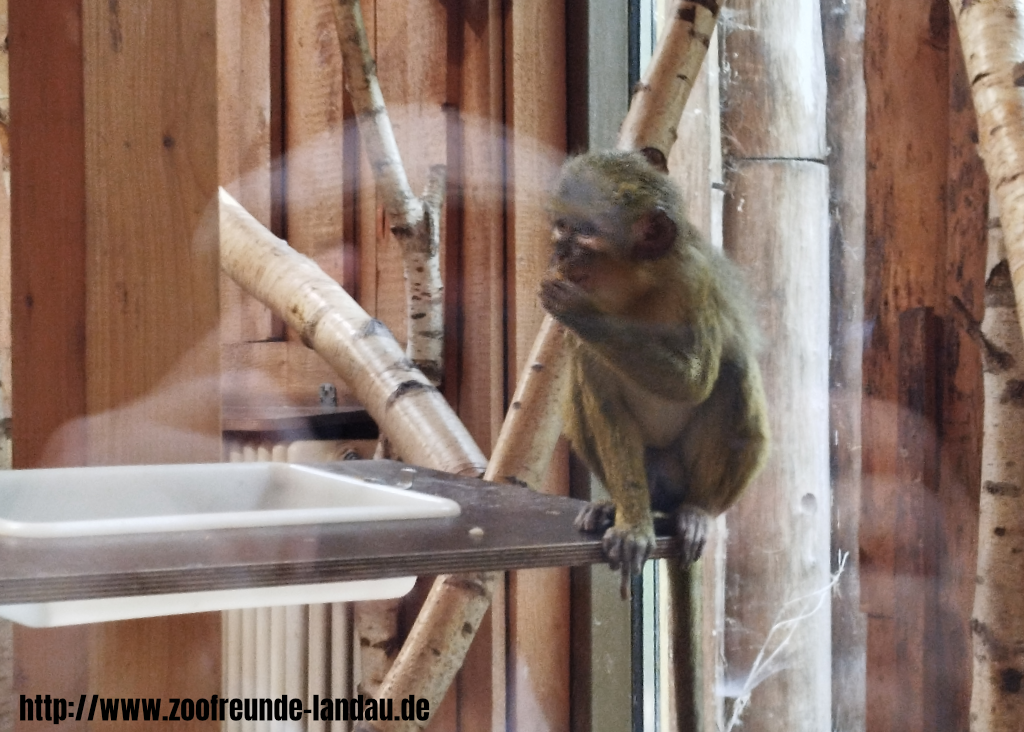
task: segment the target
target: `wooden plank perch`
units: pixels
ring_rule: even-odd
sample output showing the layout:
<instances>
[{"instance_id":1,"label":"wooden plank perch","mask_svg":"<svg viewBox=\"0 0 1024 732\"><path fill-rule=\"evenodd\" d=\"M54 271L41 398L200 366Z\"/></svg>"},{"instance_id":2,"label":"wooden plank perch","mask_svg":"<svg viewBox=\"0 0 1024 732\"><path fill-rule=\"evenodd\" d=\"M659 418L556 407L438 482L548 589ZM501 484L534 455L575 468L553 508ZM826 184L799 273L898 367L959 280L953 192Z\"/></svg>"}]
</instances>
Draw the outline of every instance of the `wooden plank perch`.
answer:
<instances>
[{"instance_id":1,"label":"wooden plank perch","mask_svg":"<svg viewBox=\"0 0 1024 732\"><path fill-rule=\"evenodd\" d=\"M446 180L445 165L432 165L423 195L418 198L412 191L401 158L376 73L376 65L370 50L359 0L335 0L333 7L341 48L346 88L350 95L362 141L375 177L391 232L402 245L407 304L407 355L434 385L439 384L443 373L443 292L439 255L441 216Z\"/></svg>"},{"instance_id":2,"label":"wooden plank perch","mask_svg":"<svg viewBox=\"0 0 1024 732\"><path fill-rule=\"evenodd\" d=\"M957 23L978 121L980 149L999 206L1007 256L1017 305L1018 318L1024 324L1024 218L1024 22L1019 3L1014 0L949 0Z\"/></svg>"},{"instance_id":3,"label":"wooden plank perch","mask_svg":"<svg viewBox=\"0 0 1024 732\"><path fill-rule=\"evenodd\" d=\"M386 327L368 314L332 279L311 260L293 250L252 217L222 188L220 192L221 268L242 287L281 316L341 376L390 440L397 454L407 462L465 476L480 476L487 460L436 387L411 363Z\"/></svg>"},{"instance_id":4,"label":"wooden plank perch","mask_svg":"<svg viewBox=\"0 0 1024 732\"><path fill-rule=\"evenodd\" d=\"M379 689L382 696L401 699L409 695L429 699L431 709L437 708L458 670L490 602L497 575L485 574L466 577L438 577L395 663ZM656 148L666 158L676 135L675 128L707 48L701 29L710 37L721 5L707 0L678 0L664 40L657 46L649 68L658 69L657 76L644 75L644 100L632 105L622 128L618 145L620 149ZM538 486L560 431L555 407L560 393L559 375L563 372L563 330L546 315L520 380L485 478ZM355 728L361 732L407 732L423 726L415 722L362 722ZM673 93L663 94L656 87L667 83L674 87ZM337 9L352 2L338 0ZM684 84L679 77L689 73L688 79Z\"/></svg>"}]
</instances>

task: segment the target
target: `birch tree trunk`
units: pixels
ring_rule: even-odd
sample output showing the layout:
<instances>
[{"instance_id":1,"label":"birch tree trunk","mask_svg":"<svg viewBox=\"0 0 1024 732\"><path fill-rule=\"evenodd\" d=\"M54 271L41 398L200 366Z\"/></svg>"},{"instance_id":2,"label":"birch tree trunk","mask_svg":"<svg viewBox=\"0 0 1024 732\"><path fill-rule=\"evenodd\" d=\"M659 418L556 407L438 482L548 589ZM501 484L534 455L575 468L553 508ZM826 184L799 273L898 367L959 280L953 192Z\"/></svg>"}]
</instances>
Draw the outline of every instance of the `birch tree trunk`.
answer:
<instances>
[{"instance_id":1,"label":"birch tree trunk","mask_svg":"<svg viewBox=\"0 0 1024 732\"><path fill-rule=\"evenodd\" d=\"M950 0L962 45L975 108L979 121L980 150L999 206L1008 264L1018 309L1018 317L1024 327L1024 206L1024 19L1020 3L1015 0Z\"/></svg>"},{"instance_id":2,"label":"birch tree trunk","mask_svg":"<svg viewBox=\"0 0 1024 732\"><path fill-rule=\"evenodd\" d=\"M765 3L754 0L736 0L723 26L722 42L729 73L723 68L723 139L726 145L727 197L723 216L725 248L744 272L764 333L765 350L761 356L773 443L767 466L728 515L726 607L726 686L733 703L726 713L727 731L741 727L757 732L818 732L831 729L830 528L828 386L829 364L829 177L826 165L824 60L818 3L793 0Z\"/></svg>"},{"instance_id":3,"label":"birch tree trunk","mask_svg":"<svg viewBox=\"0 0 1024 732\"><path fill-rule=\"evenodd\" d=\"M1000 229L990 231L988 276L985 291L985 314L981 329L984 360L984 433L976 595L971 625L974 645L974 676L970 713L972 732L1017 732L1024 720L1024 605L1024 462L1021 458L1021 447L1024 443L1024 345L1015 308L1016 300Z\"/></svg>"}]
</instances>

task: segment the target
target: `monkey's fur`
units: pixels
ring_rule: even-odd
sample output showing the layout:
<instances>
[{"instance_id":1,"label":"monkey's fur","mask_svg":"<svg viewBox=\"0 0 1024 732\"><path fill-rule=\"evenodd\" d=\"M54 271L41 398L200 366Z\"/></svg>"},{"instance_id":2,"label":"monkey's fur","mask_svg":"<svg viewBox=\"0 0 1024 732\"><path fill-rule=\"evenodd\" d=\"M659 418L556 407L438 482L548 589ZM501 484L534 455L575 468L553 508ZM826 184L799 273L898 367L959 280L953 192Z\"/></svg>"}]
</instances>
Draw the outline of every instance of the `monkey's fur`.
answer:
<instances>
[{"instance_id":1,"label":"monkey's fur","mask_svg":"<svg viewBox=\"0 0 1024 732\"><path fill-rule=\"evenodd\" d=\"M639 573L654 544L653 512L672 516L685 564L697 560L703 548L709 519L730 507L765 462L769 440L765 398L754 350L756 335L740 283L729 260L710 247L682 213L680 193L671 180L636 153L606 152L582 155L566 162L549 207L553 228L554 253L541 285L542 306L568 328L570 386L564 408L565 431L578 455L609 491L613 502L592 504L577 517L577 528L604 533L604 550L612 568L622 570L623 593L630 573Z\"/></svg>"}]
</instances>

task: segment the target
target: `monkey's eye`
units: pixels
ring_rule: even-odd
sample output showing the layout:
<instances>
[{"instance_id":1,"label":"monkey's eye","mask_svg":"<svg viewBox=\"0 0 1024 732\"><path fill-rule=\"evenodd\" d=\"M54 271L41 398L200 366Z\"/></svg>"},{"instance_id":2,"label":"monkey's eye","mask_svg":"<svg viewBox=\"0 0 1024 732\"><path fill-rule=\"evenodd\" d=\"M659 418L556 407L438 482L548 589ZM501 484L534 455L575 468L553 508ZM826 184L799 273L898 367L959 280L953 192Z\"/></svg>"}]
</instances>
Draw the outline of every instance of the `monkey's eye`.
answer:
<instances>
[{"instance_id":1,"label":"monkey's eye","mask_svg":"<svg viewBox=\"0 0 1024 732\"><path fill-rule=\"evenodd\" d=\"M564 239L568 232L568 227L564 219L557 219L553 224L553 237L557 240Z\"/></svg>"},{"instance_id":2,"label":"monkey's eye","mask_svg":"<svg viewBox=\"0 0 1024 732\"><path fill-rule=\"evenodd\" d=\"M593 237L597 235L598 231L596 226L591 221L581 221L574 227L577 234L586 237Z\"/></svg>"}]
</instances>

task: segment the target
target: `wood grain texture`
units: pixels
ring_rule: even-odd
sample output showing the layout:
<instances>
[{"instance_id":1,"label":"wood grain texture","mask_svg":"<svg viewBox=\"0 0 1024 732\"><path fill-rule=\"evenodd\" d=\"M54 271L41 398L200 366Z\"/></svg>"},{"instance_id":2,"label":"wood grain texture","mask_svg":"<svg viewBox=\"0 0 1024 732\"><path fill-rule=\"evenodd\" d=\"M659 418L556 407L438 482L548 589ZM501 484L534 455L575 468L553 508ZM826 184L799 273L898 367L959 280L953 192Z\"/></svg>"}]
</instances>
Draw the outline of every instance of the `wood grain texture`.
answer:
<instances>
[{"instance_id":1,"label":"wood grain texture","mask_svg":"<svg viewBox=\"0 0 1024 732\"><path fill-rule=\"evenodd\" d=\"M561 165L566 145L565 106L564 9L540 0L525 0L507 5L506 32L505 93L509 141L507 156L508 193L507 204L507 305L509 321L509 366L510 392L524 364L544 315L537 297L538 281L548 262L548 227L544 211L546 193Z\"/></svg>"},{"instance_id":2,"label":"wood grain texture","mask_svg":"<svg viewBox=\"0 0 1024 732\"><path fill-rule=\"evenodd\" d=\"M505 275L504 204L505 187L502 60L503 46L503 19L500 0L489 0L484 3L463 3L461 15L449 15L449 32L460 45L450 52L458 55L458 75L449 80L449 90L457 80L455 144L451 144L449 179L446 290L457 295L446 313L446 324L452 336L445 340L450 353L446 392L473 436L488 453L495 445L505 411L504 318Z\"/></svg>"},{"instance_id":3,"label":"wood grain texture","mask_svg":"<svg viewBox=\"0 0 1024 732\"><path fill-rule=\"evenodd\" d=\"M726 518L729 529L725 606L725 679L741 687L725 714L728 730L739 718L746 729L831 730L831 646L829 432L829 173L825 160L825 69L818 3L787 3L771 7L740 0L722 27L722 129L727 191L723 220L724 247L744 273L768 347L761 356L773 445L765 468ZM772 675L755 660L762 648L766 659L778 651L781 668ZM745 693L751 692L743 714Z\"/></svg>"},{"instance_id":4,"label":"wood grain texture","mask_svg":"<svg viewBox=\"0 0 1024 732\"><path fill-rule=\"evenodd\" d=\"M271 168L272 94L271 41L271 12L281 8L265 1L217 0L218 108L219 143L218 148L219 182L259 220L270 227L272 215L272 173ZM221 275L221 338L226 343L266 340L281 335L280 320L275 320L267 308L242 292L226 275Z\"/></svg>"},{"instance_id":5,"label":"wood grain texture","mask_svg":"<svg viewBox=\"0 0 1024 732\"><path fill-rule=\"evenodd\" d=\"M773 446L766 466L727 516L729 531L726 595L726 683L744 684L762 643L772 650L793 630L784 650L785 668L754 687L749 709L742 719L745 730L821 730L830 728L830 672L829 549L830 527L828 465L828 275L828 169L815 161L734 161L724 215L724 234L727 250L743 271L766 338L773 345L761 357ZM807 614L795 627L769 634L775 622Z\"/></svg>"},{"instance_id":6,"label":"wood grain texture","mask_svg":"<svg viewBox=\"0 0 1024 732\"><path fill-rule=\"evenodd\" d=\"M97 464L220 460L219 400L218 223L216 216L217 169L215 3L211 0L191 0L173 5L158 3L113 4L90 0L84 5L86 170L87 292L86 349L89 463ZM183 440L137 440L140 430L150 427L180 431ZM133 105L125 105L125 93L137 95Z\"/></svg>"},{"instance_id":7,"label":"wood grain texture","mask_svg":"<svg viewBox=\"0 0 1024 732\"><path fill-rule=\"evenodd\" d=\"M943 3L911 2L897 6L868 0L865 42L867 189L865 280L865 338L863 428L864 439L861 528L862 604L868 616L867 730L902 729L908 724L939 730L961 730L968 725L969 624L980 467L980 366L976 343L971 343L966 326L981 316L986 186L975 153L976 135L966 79L950 31L950 12ZM911 581L901 563L911 539L900 534L898 505L906 499L900 476L900 417L899 320L906 310L928 306L944 321L933 358L941 393L939 477L912 528L930 553L919 561L931 573L932 613L922 617L919 606L901 602L900 584ZM926 670L914 682L924 701L902 699L899 675L908 655L921 658Z\"/></svg>"},{"instance_id":8,"label":"wood grain texture","mask_svg":"<svg viewBox=\"0 0 1024 732\"><path fill-rule=\"evenodd\" d=\"M826 89L819 3L792 2L767 4L753 0L731 0L727 5L729 17L722 25L724 55L722 102L726 113L723 125L723 142L730 155L743 158L791 158L822 161L826 154L825 123Z\"/></svg>"},{"instance_id":9,"label":"wood grain texture","mask_svg":"<svg viewBox=\"0 0 1024 732\"><path fill-rule=\"evenodd\" d=\"M222 350L222 390L225 407L239 407L316 406L320 404L319 384L330 383L336 387L339 404L352 403L354 399L349 388L337 373L314 351L301 343L288 341L232 344L225 344Z\"/></svg>"},{"instance_id":10,"label":"wood grain texture","mask_svg":"<svg viewBox=\"0 0 1024 732\"><path fill-rule=\"evenodd\" d=\"M12 111L22 122L12 127L10 136L12 180L18 182L11 192L12 253L12 373L23 389L13 396L12 409L25 416L13 428L16 468L79 464L85 458L82 443L70 446L66 453L45 458L47 443L63 423L85 415L85 238L84 107L82 87L81 0L62 0L41 5L33 0L13 0L9 3L10 75ZM33 630L18 626L14 631L14 694L36 694L44 685L52 689L51 694L71 698L88 685L87 628ZM28 730L36 724L19 721L15 729Z\"/></svg>"},{"instance_id":11,"label":"wood grain texture","mask_svg":"<svg viewBox=\"0 0 1024 732\"><path fill-rule=\"evenodd\" d=\"M832 606L832 700L833 728L840 730L864 729L866 709L866 646L867 620L861 611L859 542L861 499L861 433L864 294L865 136L865 95L863 66L864 0L829 0L822 4L823 36L828 89L827 114L828 161L830 177L830 406L832 505L832 570L837 571L839 557L846 555L846 563Z\"/></svg>"},{"instance_id":12,"label":"wood grain texture","mask_svg":"<svg viewBox=\"0 0 1024 732\"><path fill-rule=\"evenodd\" d=\"M930 730L929 678L928 667L930 660L929 636L935 627L937 605L937 500L939 465L939 437L937 429L939 387L938 360L940 350L941 326L930 308L912 308L901 313L898 321L899 347L898 374L896 483L898 490L895 500L894 570L895 606L898 610L893 619L895 662L888 670L888 680L897 701L887 722L890 728L918 732Z\"/></svg>"},{"instance_id":13,"label":"wood grain texture","mask_svg":"<svg viewBox=\"0 0 1024 732\"><path fill-rule=\"evenodd\" d=\"M355 193L353 181L345 178L351 166L345 155L345 126L342 63L331 0L285 0L284 51L286 178L286 237L292 247L315 260L326 273L340 283L345 283L345 259L355 256L350 233L351 206Z\"/></svg>"},{"instance_id":14,"label":"wood grain texture","mask_svg":"<svg viewBox=\"0 0 1024 732\"><path fill-rule=\"evenodd\" d=\"M504 158L503 16L501 0L450 4L447 17L448 59L447 96L449 120L448 137L448 192L445 203L445 263L444 282L446 290L445 393L476 442L489 456L497 440L505 412L505 341L504 318L505 277L504 202L505 181ZM504 731L506 727L506 606L504 581L497 584L492 607L484 618L457 679L458 724L461 729Z\"/></svg>"},{"instance_id":15,"label":"wood grain texture","mask_svg":"<svg viewBox=\"0 0 1024 732\"><path fill-rule=\"evenodd\" d=\"M85 205L84 102L82 86L81 0L68 0L40 5L30 0L12 0L10 7L12 113L23 121L11 129L12 178L20 181L12 191L12 285L13 379L22 384L21 396L14 394L13 409L25 415L12 429L17 452L15 466L21 468L81 464L85 454L82 444L69 445L61 464L59 455L46 462L44 456L48 442L62 423L85 415Z\"/></svg>"},{"instance_id":16,"label":"wood grain texture","mask_svg":"<svg viewBox=\"0 0 1024 732\"><path fill-rule=\"evenodd\" d=\"M506 119L509 126L507 219L507 309L509 321L507 359L510 380L520 374L544 316L537 297L537 285L549 259L547 223L543 208L547 191L562 160L566 146L564 7L557 4L530 0L506 6ZM508 598L510 643L509 656L509 729L521 732L543 728L566 731L569 724L569 603L569 579L567 571L539 573L518 573L510 581ZM565 477L548 482L543 489L565 495L569 490L565 452L551 463Z\"/></svg>"},{"instance_id":17,"label":"wood grain texture","mask_svg":"<svg viewBox=\"0 0 1024 732\"><path fill-rule=\"evenodd\" d=\"M988 180L977 147L977 119L970 99L968 81L956 33L949 33L949 134L947 166L947 241L944 261L945 313L940 367L942 452L938 496L938 624L927 644L932 672L927 703L933 713L928 723L936 730L960 730L969 726L971 637L970 624L975 587L982 448L983 418L983 368L979 344L965 329L956 316L958 300L976 320L982 318L986 264Z\"/></svg>"},{"instance_id":18,"label":"wood grain texture","mask_svg":"<svg viewBox=\"0 0 1024 732\"><path fill-rule=\"evenodd\" d=\"M865 340L862 430L872 438L864 443L863 458L861 555L862 605L870 616L893 617L893 482L896 457L892 420L897 391L898 313L913 306L945 307L938 287L941 269L936 253L944 251L946 234L945 188L948 135L947 25L933 20L933 3L921 0L897 4L868 0L865 42L867 192L864 317L871 325ZM869 716L868 729L878 729ZM875 687L869 684L868 695L872 699Z\"/></svg>"},{"instance_id":19,"label":"wood grain texture","mask_svg":"<svg viewBox=\"0 0 1024 732\"><path fill-rule=\"evenodd\" d=\"M217 159L216 0L187 0L172 4L155 1L125 3L85 0L83 7L86 217L86 435L89 464L220 461L219 265L216 209ZM220 690L220 615L210 614L97 625L90 633L90 690L112 696L206 697ZM213 730L213 722L198 725Z\"/></svg>"}]
</instances>

